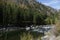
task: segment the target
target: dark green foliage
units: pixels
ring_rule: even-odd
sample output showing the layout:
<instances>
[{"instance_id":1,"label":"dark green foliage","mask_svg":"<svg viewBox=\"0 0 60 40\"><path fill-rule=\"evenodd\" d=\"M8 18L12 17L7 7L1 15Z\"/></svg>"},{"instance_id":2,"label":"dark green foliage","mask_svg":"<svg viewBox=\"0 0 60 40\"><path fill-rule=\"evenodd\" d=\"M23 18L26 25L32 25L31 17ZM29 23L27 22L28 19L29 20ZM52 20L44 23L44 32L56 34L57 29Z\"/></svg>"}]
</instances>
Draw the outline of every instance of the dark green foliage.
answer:
<instances>
[{"instance_id":1,"label":"dark green foliage","mask_svg":"<svg viewBox=\"0 0 60 40\"><path fill-rule=\"evenodd\" d=\"M54 24L55 23L55 18L57 18L58 16L57 13L54 14L51 11L50 14L46 12L51 10L48 10L48 8L43 5L42 5L43 6L43 9L42 8L39 8L40 7L39 4L38 5L37 4L33 4L36 5L35 8L33 6L28 5L27 8L22 8L16 4L14 3L4 3L3 2L0 5L1 8L0 8L1 12L0 12L0 24L7 26L7 25L20 26L20 27L24 27L24 26L30 26L30 25L46 25L46 24ZM36 8L39 8L38 10ZM40 12L39 10L41 10ZM44 10L43 9L44 9Z\"/></svg>"}]
</instances>

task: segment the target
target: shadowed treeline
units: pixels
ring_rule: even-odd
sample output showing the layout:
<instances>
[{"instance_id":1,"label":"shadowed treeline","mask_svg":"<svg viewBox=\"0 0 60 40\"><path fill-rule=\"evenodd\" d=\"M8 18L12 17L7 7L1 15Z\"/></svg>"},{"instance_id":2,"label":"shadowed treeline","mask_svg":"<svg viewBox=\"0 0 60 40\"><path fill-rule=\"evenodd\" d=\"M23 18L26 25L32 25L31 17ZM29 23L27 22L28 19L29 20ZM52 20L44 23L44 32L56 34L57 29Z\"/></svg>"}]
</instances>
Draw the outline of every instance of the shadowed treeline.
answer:
<instances>
[{"instance_id":1,"label":"shadowed treeline","mask_svg":"<svg viewBox=\"0 0 60 40\"><path fill-rule=\"evenodd\" d=\"M35 9L37 8L34 8L31 6L27 4L27 6L26 4L27 8L23 7L24 8L20 7L21 5L19 3L19 5L13 2L14 3L10 2L6 1L7 0L4 1L0 0L0 5L1 9L0 10L1 10L0 15L0 25L9 26L7 25L14 26L18 26L23 27L27 25L27 26L32 25L37 25L50 24L54 24L56 19L59 19L57 17L59 16L55 14L57 14L57 11L56 13L50 12L50 15L48 11L48 15L47 13L48 9L47 11L48 7L47 9L44 5L42 5L44 8L44 10L40 9L43 10L41 12L37 10ZM33 5L36 6L36 5L37 4ZM37 3L38 3L38 2L37 1ZM38 8L39 8L39 7L38 6ZM46 10L46 11L45 12L45 10Z\"/></svg>"}]
</instances>

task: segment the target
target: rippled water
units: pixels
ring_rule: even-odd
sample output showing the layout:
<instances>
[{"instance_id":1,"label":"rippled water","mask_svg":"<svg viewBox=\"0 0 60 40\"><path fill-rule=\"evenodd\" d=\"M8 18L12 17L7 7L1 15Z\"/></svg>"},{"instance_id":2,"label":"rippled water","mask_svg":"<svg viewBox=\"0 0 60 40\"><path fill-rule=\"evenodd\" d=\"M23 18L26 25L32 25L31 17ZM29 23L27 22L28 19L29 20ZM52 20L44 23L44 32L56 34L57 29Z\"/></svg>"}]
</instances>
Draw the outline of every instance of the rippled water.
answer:
<instances>
[{"instance_id":1,"label":"rippled water","mask_svg":"<svg viewBox=\"0 0 60 40\"><path fill-rule=\"evenodd\" d=\"M20 28L20 27L8 27L8 28L2 28L2 29L0 29L0 32L3 30L4 33L7 32L7 34L9 39L9 36L12 36L12 35L15 36L14 38L16 37L17 38L16 40L18 39L17 36L19 34L21 33L22 34L22 32L25 32L26 31L28 32L30 31L31 33L34 34L34 37L36 35L36 36L39 36L39 34L41 35L40 33L42 33L43 35L45 34L46 35L47 35L46 32L48 32L50 29L53 28L53 26L50 26L50 25L48 26L48 25L44 25L43 27L41 24L40 26L32 26L32 27ZM52 38L54 38L54 36L49 36L50 40L52 40ZM44 37L46 37L46 36L43 36L43 39L42 40L44 39L45 40L46 38L44 39ZM50 32L50 35L52 32ZM9 32L10 30L11 32ZM18 31L18 30L20 30ZM33 32L33 33L32 32ZM16 36L15 36L16 35ZM51 38L52 37L52 38Z\"/></svg>"}]
</instances>

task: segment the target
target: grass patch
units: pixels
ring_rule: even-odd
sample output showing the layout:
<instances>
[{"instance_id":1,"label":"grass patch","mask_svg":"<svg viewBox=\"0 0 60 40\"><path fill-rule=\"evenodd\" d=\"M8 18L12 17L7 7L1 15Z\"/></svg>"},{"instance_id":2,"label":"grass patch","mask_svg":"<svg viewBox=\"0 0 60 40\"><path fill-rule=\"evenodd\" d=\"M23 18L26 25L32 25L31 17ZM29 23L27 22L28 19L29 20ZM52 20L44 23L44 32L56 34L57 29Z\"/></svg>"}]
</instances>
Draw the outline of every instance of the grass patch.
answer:
<instances>
[{"instance_id":1,"label":"grass patch","mask_svg":"<svg viewBox=\"0 0 60 40\"><path fill-rule=\"evenodd\" d=\"M42 35L44 35L36 32L31 32L23 30L16 30L18 31L14 31L2 33L2 37L1 35L0 40L32 40L39 39L40 40Z\"/></svg>"}]
</instances>

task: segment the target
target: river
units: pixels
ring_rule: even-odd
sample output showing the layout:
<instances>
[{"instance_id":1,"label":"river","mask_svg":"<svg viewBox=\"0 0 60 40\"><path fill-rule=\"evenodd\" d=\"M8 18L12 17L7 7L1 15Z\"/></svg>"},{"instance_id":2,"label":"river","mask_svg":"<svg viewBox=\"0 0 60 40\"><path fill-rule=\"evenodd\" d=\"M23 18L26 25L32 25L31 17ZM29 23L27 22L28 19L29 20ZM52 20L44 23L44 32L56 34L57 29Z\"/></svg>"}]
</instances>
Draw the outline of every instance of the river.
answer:
<instances>
[{"instance_id":1,"label":"river","mask_svg":"<svg viewBox=\"0 0 60 40\"><path fill-rule=\"evenodd\" d=\"M7 32L8 33L10 31L9 35L15 34L15 32L12 32L13 31L23 30L23 31L30 31L30 32L33 32L33 34L37 35L38 36L39 34L41 35L40 33L42 33L44 35L41 37L41 40L45 40L46 39L47 40L48 36L50 40L54 39L55 37L54 35L52 36L52 32L50 32L50 30L52 31L52 29L54 29L54 25L39 25L39 26L37 25L37 26L33 26L32 24L30 27L26 26L26 28L21 28L21 27L7 27L7 28L0 28L0 35L2 35L2 32L5 33ZM16 33L22 32L22 31L20 31ZM51 33L48 35L48 33ZM12 33L11 32L12 32ZM10 33L11 33L11 34ZM38 34L37 34L38 33Z\"/></svg>"}]
</instances>

